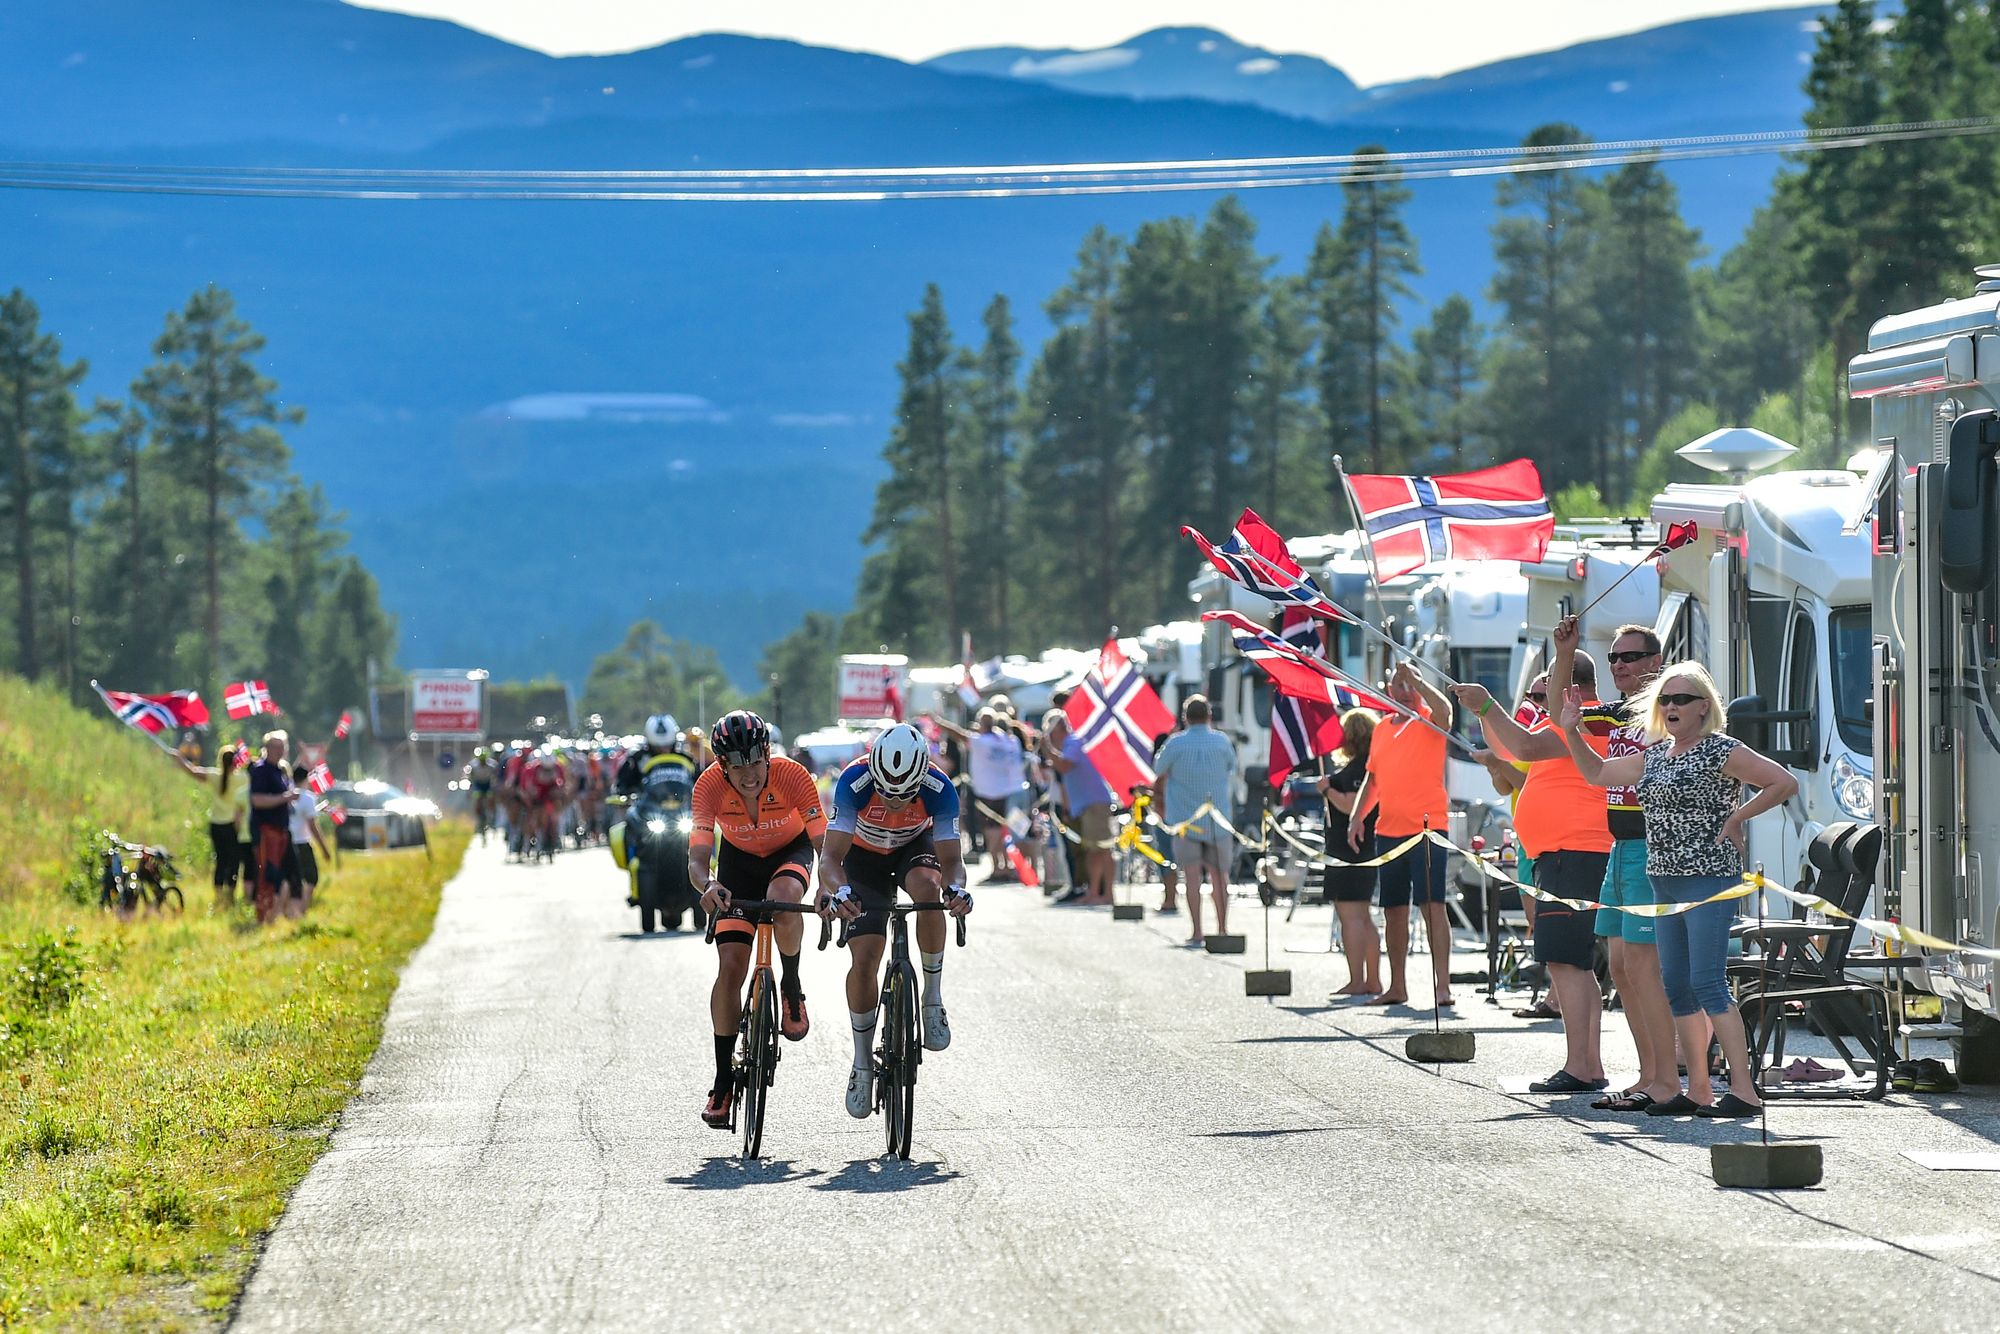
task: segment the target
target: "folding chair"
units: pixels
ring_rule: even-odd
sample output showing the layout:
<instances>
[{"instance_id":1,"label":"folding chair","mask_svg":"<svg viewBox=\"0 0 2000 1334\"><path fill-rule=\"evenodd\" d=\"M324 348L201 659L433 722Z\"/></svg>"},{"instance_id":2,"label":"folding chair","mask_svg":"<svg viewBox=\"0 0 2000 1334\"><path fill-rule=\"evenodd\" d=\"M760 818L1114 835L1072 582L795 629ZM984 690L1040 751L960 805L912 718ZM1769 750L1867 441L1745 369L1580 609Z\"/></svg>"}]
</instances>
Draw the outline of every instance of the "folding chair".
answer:
<instances>
[{"instance_id":1,"label":"folding chair","mask_svg":"<svg viewBox=\"0 0 2000 1334\"><path fill-rule=\"evenodd\" d=\"M1840 1058L1857 1077L1873 1072L1870 1088L1812 1086L1799 1088L1758 1085L1764 1097L1801 1099L1858 1097L1876 1100L1886 1095L1892 1058L1889 991L1881 985L1851 979L1845 972L1856 924L1838 918L1822 923L1807 921L1795 904L1795 916L1786 920L1737 923L1731 935L1760 953L1728 965L1749 1040L1753 1072L1783 1065L1791 1007L1834 1046ZM1809 845L1808 858L1811 890L1850 916L1860 915L1875 877L1881 834L1875 826L1845 822L1828 827Z\"/></svg>"}]
</instances>

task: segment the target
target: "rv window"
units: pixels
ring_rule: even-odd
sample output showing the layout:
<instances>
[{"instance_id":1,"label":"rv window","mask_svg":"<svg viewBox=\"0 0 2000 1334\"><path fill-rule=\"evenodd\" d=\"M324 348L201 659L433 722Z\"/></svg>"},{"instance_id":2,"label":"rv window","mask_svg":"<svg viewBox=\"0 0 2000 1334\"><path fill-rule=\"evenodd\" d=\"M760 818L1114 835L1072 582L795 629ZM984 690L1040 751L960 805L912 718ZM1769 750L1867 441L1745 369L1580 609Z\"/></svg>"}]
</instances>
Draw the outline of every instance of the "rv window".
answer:
<instances>
[{"instance_id":1,"label":"rv window","mask_svg":"<svg viewBox=\"0 0 2000 1334\"><path fill-rule=\"evenodd\" d=\"M1787 748L1816 758L1821 752L1817 735L1818 657L1814 624L1806 614L1796 612L1792 619L1792 634L1783 701L1778 708L1787 711L1806 711L1811 717L1788 725Z\"/></svg>"},{"instance_id":2,"label":"rv window","mask_svg":"<svg viewBox=\"0 0 2000 1334\"><path fill-rule=\"evenodd\" d=\"M1872 728L1868 714L1873 688L1871 607L1865 605L1834 608L1829 615L1829 662L1836 725L1844 745L1861 755L1872 754Z\"/></svg>"},{"instance_id":3,"label":"rv window","mask_svg":"<svg viewBox=\"0 0 2000 1334\"><path fill-rule=\"evenodd\" d=\"M1260 672L1253 686L1252 705L1257 726L1261 729L1269 729L1271 725L1271 717L1273 701L1273 689L1268 679Z\"/></svg>"}]
</instances>

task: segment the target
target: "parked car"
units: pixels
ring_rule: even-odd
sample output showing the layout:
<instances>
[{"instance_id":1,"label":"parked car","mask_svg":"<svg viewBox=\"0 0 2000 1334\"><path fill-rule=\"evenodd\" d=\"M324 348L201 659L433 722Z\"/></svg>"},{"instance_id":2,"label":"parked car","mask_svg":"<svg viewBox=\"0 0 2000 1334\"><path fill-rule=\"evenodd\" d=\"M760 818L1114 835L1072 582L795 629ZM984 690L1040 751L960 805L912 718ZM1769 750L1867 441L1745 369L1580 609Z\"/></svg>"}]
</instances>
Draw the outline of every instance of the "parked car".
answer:
<instances>
[{"instance_id":1,"label":"parked car","mask_svg":"<svg viewBox=\"0 0 2000 1334\"><path fill-rule=\"evenodd\" d=\"M335 835L337 847L354 851L428 846L428 823L441 817L439 807L428 799L409 795L380 780L367 779L335 784L322 798L323 806L343 808L346 818L336 826Z\"/></svg>"}]
</instances>

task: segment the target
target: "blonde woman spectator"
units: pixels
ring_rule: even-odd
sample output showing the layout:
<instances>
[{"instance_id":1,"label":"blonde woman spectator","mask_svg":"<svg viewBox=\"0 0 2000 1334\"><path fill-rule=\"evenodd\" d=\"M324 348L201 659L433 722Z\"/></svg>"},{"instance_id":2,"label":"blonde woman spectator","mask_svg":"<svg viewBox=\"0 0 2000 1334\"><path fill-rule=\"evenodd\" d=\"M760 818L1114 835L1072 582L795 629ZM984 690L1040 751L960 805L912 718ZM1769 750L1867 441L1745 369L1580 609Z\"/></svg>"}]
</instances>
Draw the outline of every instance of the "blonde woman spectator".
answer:
<instances>
[{"instance_id":1,"label":"blonde woman spectator","mask_svg":"<svg viewBox=\"0 0 2000 1334\"><path fill-rule=\"evenodd\" d=\"M1646 719L1648 745L1641 754L1607 761L1587 744L1580 730L1585 707L1582 692L1573 686L1563 700L1557 720L1578 769L1588 781L1603 787L1635 786L1647 825L1647 872L1659 903L1703 905L1660 918L1658 947L1662 976L1684 1052L1704 1050L1703 1014L1711 1021L1728 1065L1730 1091L1711 1105L1705 1101L1706 1071L1690 1063L1690 1091L1645 1109L1649 1115L1752 1116L1762 1105L1751 1071L1744 1027L1725 979L1728 937L1735 901L1704 902L1741 881L1747 821L1786 802L1798 789L1797 779L1786 769L1725 734L1726 713L1713 679L1699 662L1672 664L1634 701L1633 716ZM1745 786L1758 789L1753 799L1741 801Z\"/></svg>"},{"instance_id":2,"label":"blonde woman spectator","mask_svg":"<svg viewBox=\"0 0 2000 1334\"><path fill-rule=\"evenodd\" d=\"M209 806L208 823L214 858L213 883L216 909L223 912L234 906L238 870L245 860L242 853L243 827L248 809L247 786L236 778L236 755L226 748L218 755L216 767L211 768L198 765L200 749L198 742L191 741L182 746L179 756L184 771L207 789Z\"/></svg>"}]
</instances>

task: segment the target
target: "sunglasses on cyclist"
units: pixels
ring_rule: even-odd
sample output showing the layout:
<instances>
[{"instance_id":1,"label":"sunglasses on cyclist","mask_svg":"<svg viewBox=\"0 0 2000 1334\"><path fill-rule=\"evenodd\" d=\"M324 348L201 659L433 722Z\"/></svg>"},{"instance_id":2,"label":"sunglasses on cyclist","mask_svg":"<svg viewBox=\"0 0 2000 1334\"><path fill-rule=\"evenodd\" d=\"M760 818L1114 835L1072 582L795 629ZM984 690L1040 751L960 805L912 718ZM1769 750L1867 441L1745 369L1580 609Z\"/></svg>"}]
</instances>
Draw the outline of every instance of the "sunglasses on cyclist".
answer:
<instances>
[{"instance_id":1,"label":"sunglasses on cyclist","mask_svg":"<svg viewBox=\"0 0 2000 1334\"><path fill-rule=\"evenodd\" d=\"M1615 651L1607 654L1608 661L1615 664L1630 664L1640 662L1653 657L1659 656L1659 650L1636 650L1632 651Z\"/></svg>"},{"instance_id":2,"label":"sunglasses on cyclist","mask_svg":"<svg viewBox=\"0 0 2000 1334\"><path fill-rule=\"evenodd\" d=\"M1657 697L1657 701L1661 706L1685 707L1697 702L1706 702L1703 695L1689 693L1662 694Z\"/></svg>"}]
</instances>

